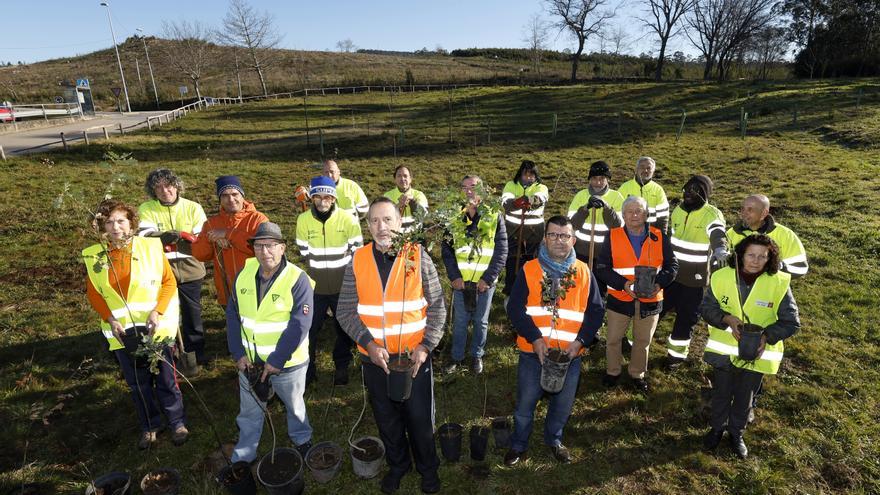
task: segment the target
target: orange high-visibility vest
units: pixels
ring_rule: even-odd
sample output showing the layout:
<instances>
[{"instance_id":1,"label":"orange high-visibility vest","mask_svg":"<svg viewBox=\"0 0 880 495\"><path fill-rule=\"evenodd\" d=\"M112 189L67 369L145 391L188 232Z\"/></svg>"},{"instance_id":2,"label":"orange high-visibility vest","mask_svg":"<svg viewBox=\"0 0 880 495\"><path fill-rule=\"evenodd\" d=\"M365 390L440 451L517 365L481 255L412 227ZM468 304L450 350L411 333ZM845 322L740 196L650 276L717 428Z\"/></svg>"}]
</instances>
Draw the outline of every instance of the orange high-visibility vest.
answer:
<instances>
[{"instance_id":1,"label":"orange high-visibility vest","mask_svg":"<svg viewBox=\"0 0 880 495\"><path fill-rule=\"evenodd\" d=\"M642 246L641 256L637 259L633 248L623 227L611 229L610 235L611 239L612 263L613 270L623 276L628 280L634 280L635 265L655 267L658 273L663 265L662 232L657 228L649 227L651 233L655 235L657 240L653 240L649 234ZM618 290L608 287L608 294L623 302L629 302L635 300L623 290ZM641 303L655 303L663 300L663 291L661 290L657 295L651 298L638 298Z\"/></svg>"},{"instance_id":2,"label":"orange high-visibility vest","mask_svg":"<svg viewBox=\"0 0 880 495\"><path fill-rule=\"evenodd\" d=\"M358 296L358 315L371 334L375 343L385 348L391 354L411 352L422 342L426 325L427 303L423 292L421 266L421 250L417 244L406 245L396 257L384 289L373 253L373 242L356 250L353 259L353 272L355 276ZM366 356L366 349L358 345L359 351Z\"/></svg>"},{"instance_id":3,"label":"orange high-visibility vest","mask_svg":"<svg viewBox=\"0 0 880 495\"><path fill-rule=\"evenodd\" d=\"M574 280L575 286L568 290L564 298L558 301L557 309L558 317L554 325L552 319L552 312L549 306L545 306L542 301L542 291L541 284L544 277L544 273L537 258L526 262L523 268L528 290L528 295L526 303L526 311L540 331L548 349L558 347L565 350L570 343L575 340L582 325L585 311L589 300L590 280L590 270L586 264L578 260L574 262L575 273ZM518 335L517 342L519 349L525 352L534 352L532 344L523 337ZM578 354L583 354L586 349L582 348Z\"/></svg>"}]
</instances>

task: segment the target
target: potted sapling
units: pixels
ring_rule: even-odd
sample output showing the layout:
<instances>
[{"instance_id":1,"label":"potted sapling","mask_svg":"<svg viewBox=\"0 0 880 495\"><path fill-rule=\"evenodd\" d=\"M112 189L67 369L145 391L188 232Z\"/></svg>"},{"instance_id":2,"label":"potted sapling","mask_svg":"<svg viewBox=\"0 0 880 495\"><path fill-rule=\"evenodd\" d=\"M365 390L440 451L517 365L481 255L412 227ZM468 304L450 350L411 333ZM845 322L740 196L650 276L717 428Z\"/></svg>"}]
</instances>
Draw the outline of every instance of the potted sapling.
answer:
<instances>
[{"instance_id":1,"label":"potted sapling","mask_svg":"<svg viewBox=\"0 0 880 495\"><path fill-rule=\"evenodd\" d=\"M550 338L557 344L551 348L543 361L540 382L542 389L549 393L558 393L563 387L571 360L565 349L561 347L556 326L559 315L558 304L560 299L564 299L567 291L575 285L574 279L575 273L574 268L569 268L562 278L552 278L545 273L541 283L542 293L542 302L544 306L551 314Z\"/></svg>"}]
</instances>

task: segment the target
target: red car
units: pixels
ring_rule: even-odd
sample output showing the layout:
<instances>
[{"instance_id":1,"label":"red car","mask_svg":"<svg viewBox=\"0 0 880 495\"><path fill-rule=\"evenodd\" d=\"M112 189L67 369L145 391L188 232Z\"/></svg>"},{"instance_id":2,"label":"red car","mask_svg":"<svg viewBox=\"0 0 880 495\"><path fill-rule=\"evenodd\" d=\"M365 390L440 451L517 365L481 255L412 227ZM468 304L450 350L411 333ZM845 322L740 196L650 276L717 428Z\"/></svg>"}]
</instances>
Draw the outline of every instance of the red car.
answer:
<instances>
[{"instance_id":1,"label":"red car","mask_svg":"<svg viewBox=\"0 0 880 495\"><path fill-rule=\"evenodd\" d=\"M0 122L10 122L14 121L14 118L12 108L3 106L0 106Z\"/></svg>"}]
</instances>

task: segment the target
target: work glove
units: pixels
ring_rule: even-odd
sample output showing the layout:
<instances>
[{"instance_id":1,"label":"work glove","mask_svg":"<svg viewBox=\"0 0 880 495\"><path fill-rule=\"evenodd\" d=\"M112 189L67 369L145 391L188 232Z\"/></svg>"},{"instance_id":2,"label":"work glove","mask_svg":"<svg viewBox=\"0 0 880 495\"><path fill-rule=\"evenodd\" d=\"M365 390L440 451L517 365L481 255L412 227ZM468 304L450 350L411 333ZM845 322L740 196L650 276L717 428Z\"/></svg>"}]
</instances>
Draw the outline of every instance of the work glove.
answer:
<instances>
[{"instance_id":1,"label":"work glove","mask_svg":"<svg viewBox=\"0 0 880 495\"><path fill-rule=\"evenodd\" d=\"M180 232L180 239L188 242L193 243L196 241L196 237L192 234L187 232Z\"/></svg>"},{"instance_id":2,"label":"work glove","mask_svg":"<svg viewBox=\"0 0 880 495\"><path fill-rule=\"evenodd\" d=\"M608 207L608 205L605 201L600 198L596 196L591 196L586 204L590 208L601 208L603 209Z\"/></svg>"},{"instance_id":3,"label":"work glove","mask_svg":"<svg viewBox=\"0 0 880 495\"><path fill-rule=\"evenodd\" d=\"M518 198L513 201L513 205L515 209L524 210L528 210L531 206L529 201L527 197L523 196Z\"/></svg>"},{"instance_id":4,"label":"work glove","mask_svg":"<svg viewBox=\"0 0 880 495\"><path fill-rule=\"evenodd\" d=\"M725 266L728 258L729 254L724 247L716 247L711 256L711 264L717 267L721 267Z\"/></svg>"},{"instance_id":5,"label":"work glove","mask_svg":"<svg viewBox=\"0 0 880 495\"><path fill-rule=\"evenodd\" d=\"M161 233L159 237L164 247L165 246L172 245L177 243L180 239L181 235L179 231L172 230Z\"/></svg>"}]
</instances>

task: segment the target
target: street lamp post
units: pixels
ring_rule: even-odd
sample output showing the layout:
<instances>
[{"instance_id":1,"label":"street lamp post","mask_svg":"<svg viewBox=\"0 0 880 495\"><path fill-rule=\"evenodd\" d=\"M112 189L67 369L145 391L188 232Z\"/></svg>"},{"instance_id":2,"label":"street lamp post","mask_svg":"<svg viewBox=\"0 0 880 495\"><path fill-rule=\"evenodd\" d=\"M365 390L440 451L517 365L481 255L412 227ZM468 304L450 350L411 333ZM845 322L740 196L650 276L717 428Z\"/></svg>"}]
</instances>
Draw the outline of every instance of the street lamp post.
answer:
<instances>
[{"instance_id":1,"label":"street lamp post","mask_svg":"<svg viewBox=\"0 0 880 495\"><path fill-rule=\"evenodd\" d=\"M142 33L141 37L144 45L146 57L148 64L150 74L156 103L157 110L160 109L160 105L159 98L156 86L152 68L145 38ZM143 30L140 28L136 28L137 31L143 33Z\"/></svg>"},{"instance_id":2,"label":"street lamp post","mask_svg":"<svg viewBox=\"0 0 880 495\"><path fill-rule=\"evenodd\" d=\"M114 47L122 81L126 104L127 111L131 112L130 102L121 61L113 27L109 4L106 2L101 2L100 5L106 7L111 31L111 35L114 43Z\"/></svg>"}]
</instances>

